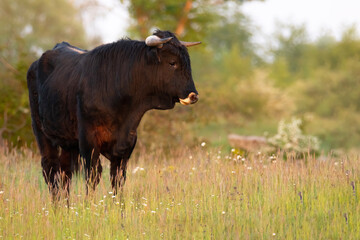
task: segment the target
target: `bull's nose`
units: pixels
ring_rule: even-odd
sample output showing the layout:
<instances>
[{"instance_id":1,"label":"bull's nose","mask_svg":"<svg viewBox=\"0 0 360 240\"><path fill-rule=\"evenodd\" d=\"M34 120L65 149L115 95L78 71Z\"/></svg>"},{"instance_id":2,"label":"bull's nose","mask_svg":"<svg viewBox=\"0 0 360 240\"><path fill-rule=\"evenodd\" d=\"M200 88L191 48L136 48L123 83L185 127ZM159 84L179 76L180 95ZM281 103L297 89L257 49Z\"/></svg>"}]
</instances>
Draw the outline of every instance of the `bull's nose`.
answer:
<instances>
[{"instance_id":1,"label":"bull's nose","mask_svg":"<svg viewBox=\"0 0 360 240\"><path fill-rule=\"evenodd\" d=\"M193 104L197 102L199 98L197 94L193 92L191 92L188 96L188 97L184 99L180 99L180 103L184 105L186 105Z\"/></svg>"},{"instance_id":2,"label":"bull's nose","mask_svg":"<svg viewBox=\"0 0 360 240\"><path fill-rule=\"evenodd\" d=\"M193 104L197 102L199 98L197 94L193 92L189 94L189 99L190 97L191 104Z\"/></svg>"}]
</instances>

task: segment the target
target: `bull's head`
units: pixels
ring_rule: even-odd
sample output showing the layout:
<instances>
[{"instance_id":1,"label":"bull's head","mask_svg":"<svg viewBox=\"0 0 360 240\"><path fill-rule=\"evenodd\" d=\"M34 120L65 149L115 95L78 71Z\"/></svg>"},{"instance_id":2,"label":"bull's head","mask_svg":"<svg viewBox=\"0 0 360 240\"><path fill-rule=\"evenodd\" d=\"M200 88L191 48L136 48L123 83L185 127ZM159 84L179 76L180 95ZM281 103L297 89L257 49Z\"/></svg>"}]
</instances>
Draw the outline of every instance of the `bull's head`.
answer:
<instances>
[{"instance_id":1,"label":"bull's head","mask_svg":"<svg viewBox=\"0 0 360 240\"><path fill-rule=\"evenodd\" d=\"M200 42L186 42L180 41L170 32L159 30L145 40L146 45L150 47L150 51L153 59L158 66L157 78L160 80L161 88L166 89L165 93L170 95L173 102L179 102L184 105L195 104L198 100L198 94L193 81L191 71L190 58L186 48L192 46L202 43Z\"/></svg>"}]
</instances>

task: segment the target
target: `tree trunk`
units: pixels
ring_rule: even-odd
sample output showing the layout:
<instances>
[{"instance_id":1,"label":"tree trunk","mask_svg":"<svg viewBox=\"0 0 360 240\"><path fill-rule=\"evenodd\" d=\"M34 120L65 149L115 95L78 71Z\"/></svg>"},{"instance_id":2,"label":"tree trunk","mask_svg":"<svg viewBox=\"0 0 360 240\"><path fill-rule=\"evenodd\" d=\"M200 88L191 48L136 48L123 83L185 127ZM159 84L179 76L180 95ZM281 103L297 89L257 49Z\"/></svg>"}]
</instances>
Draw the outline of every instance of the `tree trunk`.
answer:
<instances>
[{"instance_id":1,"label":"tree trunk","mask_svg":"<svg viewBox=\"0 0 360 240\"><path fill-rule=\"evenodd\" d=\"M191 0L187 0L183 9L183 13L182 16L179 21L176 29L175 32L177 36L182 36L184 34L186 25L188 21L188 17L190 10L191 10L193 1Z\"/></svg>"}]
</instances>

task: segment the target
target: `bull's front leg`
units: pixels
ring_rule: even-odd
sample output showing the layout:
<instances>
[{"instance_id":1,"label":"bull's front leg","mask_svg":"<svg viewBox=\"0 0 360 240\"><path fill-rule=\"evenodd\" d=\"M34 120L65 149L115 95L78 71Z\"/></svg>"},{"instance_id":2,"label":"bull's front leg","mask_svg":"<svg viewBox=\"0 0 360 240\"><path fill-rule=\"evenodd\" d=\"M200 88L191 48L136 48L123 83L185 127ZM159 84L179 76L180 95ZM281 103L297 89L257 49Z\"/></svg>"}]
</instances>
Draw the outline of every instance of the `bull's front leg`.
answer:
<instances>
[{"instance_id":1,"label":"bull's front leg","mask_svg":"<svg viewBox=\"0 0 360 240\"><path fill-rule=\"evenodd\" d=\"M88 190L89 186L94 190L99 182L101 177L102 169L101 163L99 158L100 154L100 146L96 145L96 137L94 136L93 125L89 122L88 122L84 116L84 112L80 96L77 96L77 104L78 102L77 111L78 124L79 146L79 152L83 159L83 164L85 172L86 188L86 194L88 194Z\"/></svg>"},{"instance_id":2,"label":"bull's front leg","mask_svg":"<svg viewBox=\"0 0 360 240\"><path fill-rule=\"evenodd\" d=\"M119 139L124 141L119 141L114 145L112 153L113 153L111 159L110 178L114 194L115 196L118 192L118 189L122 190L126 180L127 164L130 157L136 144L137 136L135 131L129 131L126 137Z\"/></svg>"},{"instance_id":3,"label":"bull's front leg","mask_svg":"<svg viewBox=\"0 0 360 240\"><path fill-rule=\"evenodd\" d=\"M100 152L95 148L94 149L90 149L82 153L83 159L83 164L85 172L86 190L86 194L88 194L88 192L89 186L94 191L96 187L100 181L102 170L102 168L99 156L100 156Z\"/></svg>"},{"instance_id":4,"label":"bull's front leg","mask_svg":"<svg viewBox=\"0 0 360 240\"><path fill-rule=\"evenodd\" d=\"M85 174L86 188L86 194L88 194L88 190L89 186L93 188L94 189L98 182L100 178L102 167L101 169L100 161L99 157L100 153L98 149L94 147L94 146L91 142L86 134L84 133L87 133L83 130L84 131L80 131L79 138L79 145L80 155L82 156L83 160L83 166ZM99 168L100 172L97 172Z\"/></svg>"},{"instance_id":5,"label":"bull's front leg","mask_svg":"<svg viewBox=\"0 0 360 240\"><path fill-rule=\"evenodd\" d=\"M88 174L87 185L89 186L94 190L99 183L101 178L102 170L102 168L99 156L100 156L100 152L98 150L94 149L93 149L91 158L90 159L90 168L87 168L88 171L87 176Z\"/></svg>"},{"instance_id":6,"label":"bull's front leg","mask_svg":"<svg viewBox=\"0 0 360 240\"><path fill-rule=\"evenodd\" d=\"M111 182L113 190L114 195L118 194L118 190L119 188L121 193L125 183L126 179L127 165L128 159L115 158L111 160L110 177Z\"/></svg>"}]
</instances>

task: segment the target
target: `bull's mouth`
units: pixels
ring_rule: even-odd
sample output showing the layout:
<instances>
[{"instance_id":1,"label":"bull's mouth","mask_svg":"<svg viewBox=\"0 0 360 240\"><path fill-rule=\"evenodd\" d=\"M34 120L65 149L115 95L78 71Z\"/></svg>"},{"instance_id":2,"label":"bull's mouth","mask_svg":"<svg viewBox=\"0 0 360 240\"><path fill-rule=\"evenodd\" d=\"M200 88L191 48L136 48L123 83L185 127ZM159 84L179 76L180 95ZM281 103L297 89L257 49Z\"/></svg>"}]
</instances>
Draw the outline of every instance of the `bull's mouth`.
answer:
<instances>
[{"instance_id":1,"label":"bull's mouth","mask_svg":"<svg viewBox=\"0 0 360 240\"><path fill-rule=\"evenodd\" d=\"M188 105L193 104L197 102L199 98L197 94L193 92L191 92L188 96L187 98L183 99L179 98L180 103L184 105Z\"/></svg>"}]
</instances>

